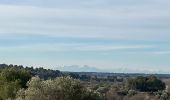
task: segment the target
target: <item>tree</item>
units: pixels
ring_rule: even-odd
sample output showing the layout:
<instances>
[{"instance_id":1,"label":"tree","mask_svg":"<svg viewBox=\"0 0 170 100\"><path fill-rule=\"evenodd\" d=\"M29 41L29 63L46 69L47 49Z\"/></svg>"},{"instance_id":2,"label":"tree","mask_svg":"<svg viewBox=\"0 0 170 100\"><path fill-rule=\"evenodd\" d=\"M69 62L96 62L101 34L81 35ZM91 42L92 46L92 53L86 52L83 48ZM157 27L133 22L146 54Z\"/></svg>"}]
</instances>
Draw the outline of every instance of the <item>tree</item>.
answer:
<instances>
[{"instance_id":1,"label":"tree","mask_svg":"<svg viewBox=\"0 0 170 100\"><path fill-rule=\"evenodd\" d=\"M92 91L89 91L84 87L81 84L79 80L76 80L69 77L59 77L53 80L42 80L38 77L34 77L27 83L28 88L24 90L22 88L17 94L17 100L101 100L97 98L101 97L96 93Z\"/></svg>"},{"instance_id":2,"label":"tree","mask_svg":"<svg viewBox=\"0 0 170 100\"><path fill-rule=\"evenodd\" d=\"M160 90L164 90L165 88L165 83L164 83L156 77L152 75L146 77L140 76L135 78L131 78L127 80L126 85L125 85L128 90L132 89L133 90L138 90L144 92L154 92Z\"/></svg>"},{"instance_id":3,"label":"tree","mask_svg":"<svg viewBox=\"0 0 170 100\"><path fill-rule=\"evenodd\" d=\"M27 82L31 77L31 75L27 72L24 70L18 70L14 68L7 68L2 70L1 69L0 78L0 99L6 100L8 98L15 98L15 96L17 92L20 88L26 88L26 84Z\"/></svg>"}]
</instances>

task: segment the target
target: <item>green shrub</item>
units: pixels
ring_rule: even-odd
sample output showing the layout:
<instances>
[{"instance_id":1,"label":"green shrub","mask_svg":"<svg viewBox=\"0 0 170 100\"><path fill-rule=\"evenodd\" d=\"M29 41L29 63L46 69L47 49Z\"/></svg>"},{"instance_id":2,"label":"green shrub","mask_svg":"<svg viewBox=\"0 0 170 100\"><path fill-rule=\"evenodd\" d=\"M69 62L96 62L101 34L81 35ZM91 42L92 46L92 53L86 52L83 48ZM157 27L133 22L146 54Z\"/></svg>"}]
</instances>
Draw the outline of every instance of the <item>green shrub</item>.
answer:
<instances>
[{"instance_id":1,"label":"green shrub","mask_svg":"<svg viewBox=\"0 0 170 100\"><path fill-rule=\"evenodd\" d=\"M160 90L164 90L165 88L165 83L164 83L160 80L155 77L155 76L152 75L150 76L145 77L141 76L134 78L132 78L128 79L125 85L125 86L128 90L132 89L133 90L137 90L143 92L155 92Z\"/></svg>"},{"instance_id":2,"label":"green shrub","mask_svg":"<svg viewBox=\"0 0 170 100\"><path fill-rule=\"evenodd\" d=\"M99 94L94 92L95 91L90 91L85 88L80 82L81 81L73 79L70 77L59 77L53 80L42 80L38 77L34 77L27 83L28 88L24 90L20 90L17 95L17 100L99 100L100 96Z\"/></svg>"},{"instance_id":3,"label":"green shrub","mask_svg":"<svg viewBox=\"0 0 170 100\"><path fill-rule=\"evenodd\" d=\"M15 96L17 92L20 88L26 88L26 84L27 82L31 77L31 75L27 72L24 70L18 70L14 68L8 68L1 70L0 77L0 99L6 100L7 99L11 98L15 98Z\"/></svg>"}]
</instances>

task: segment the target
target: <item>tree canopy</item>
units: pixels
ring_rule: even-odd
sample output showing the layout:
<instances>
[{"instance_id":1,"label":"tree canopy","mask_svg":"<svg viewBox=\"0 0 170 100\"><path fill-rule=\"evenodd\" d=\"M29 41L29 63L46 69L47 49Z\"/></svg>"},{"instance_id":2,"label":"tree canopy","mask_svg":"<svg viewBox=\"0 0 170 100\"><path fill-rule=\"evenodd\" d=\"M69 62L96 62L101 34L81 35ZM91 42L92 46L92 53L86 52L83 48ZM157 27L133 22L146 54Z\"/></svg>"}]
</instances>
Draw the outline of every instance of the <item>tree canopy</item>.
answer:
<instances>
[{"instance_id":1,"label":"tree canopy","mask_svg":"<svg viewBox=\"0 0 170 100\"><path fill-rule=\"evenodd\" d=\"M14 68L6 68L2 70L1 69L0 76L0 99L6 100L8 98L14 98L17 92L20 88L24 88L28 87L26 85L27 81L31 78L31 75L26 71L22 69L23 70L19 70Z\"/></svg>"},{"instance_id":2,"label":"tree canopy","mask_svg":"<svg viewBox=\"0 0 170 100\"><path fill-rule=\"evenodd\" d=\"M17 100L100 100L101 98L99 94L95 92L87 90L80 82L81 81L73 79L70 77L59 77L53 80L43 80L38 77L33 77L28 83L28 88L24 90L24 89L19 90L17 96Z\"/></svg>"},{"instance_id":3,"label":"tree canopy","mask_svg":"<svg viewBox=\"0 0 170 100\"><path fill-rule=\"evenodd\" d=\"M146 77L140 76L135 78L131 78L127 80L126 84L126 88L129 89L140 90L138 91L147 92L147 91L150 92L148 91L154 92L160 90L164 90L165 88L165 83L164 83L156 77L152 75Z\"/></svg>"}]
</instances>

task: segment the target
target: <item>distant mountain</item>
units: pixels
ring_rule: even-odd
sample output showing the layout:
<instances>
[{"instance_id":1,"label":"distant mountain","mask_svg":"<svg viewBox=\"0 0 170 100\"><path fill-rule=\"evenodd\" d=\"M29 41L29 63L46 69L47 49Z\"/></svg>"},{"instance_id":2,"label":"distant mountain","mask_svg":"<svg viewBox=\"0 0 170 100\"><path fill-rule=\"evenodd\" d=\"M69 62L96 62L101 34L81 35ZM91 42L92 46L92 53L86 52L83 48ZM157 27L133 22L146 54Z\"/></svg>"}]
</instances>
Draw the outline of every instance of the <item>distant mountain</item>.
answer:
<instances>
[{"instance_id":1,"label":"distant mountain","mask_svg":"<svg viewBox=\"0 0 170 100\"><path fill-rule=\"evenodd\" d=\"M57 70L63 71L76 72L102 72L102 70L97 68L88 66L88 65L81 66L75 65L71 65L73 66L66 66L60 67L56 67Z\"/></svg>"},{"instance_id":2,"label":"distant mountain","mask_svg":"<svg viewBox=\"0 0 170 100\"><path fill-rule=\"evenodd\" d=\"M158 70L154 69L156 70L152 69L146 69L138 68L138 69L136 68L132 69L125 67L116 67L112 69L106 69L108 68L104 69L105 68L101 69L98 69L100 68L92 67L87 65L81 66L77 65L73 65L71 66L67 66L57 67L54 69L62 71L75 72L99 72L114 73L142 73L149 74L162 73L166 73L167 72Z\"/></svg>"}]
</instances>

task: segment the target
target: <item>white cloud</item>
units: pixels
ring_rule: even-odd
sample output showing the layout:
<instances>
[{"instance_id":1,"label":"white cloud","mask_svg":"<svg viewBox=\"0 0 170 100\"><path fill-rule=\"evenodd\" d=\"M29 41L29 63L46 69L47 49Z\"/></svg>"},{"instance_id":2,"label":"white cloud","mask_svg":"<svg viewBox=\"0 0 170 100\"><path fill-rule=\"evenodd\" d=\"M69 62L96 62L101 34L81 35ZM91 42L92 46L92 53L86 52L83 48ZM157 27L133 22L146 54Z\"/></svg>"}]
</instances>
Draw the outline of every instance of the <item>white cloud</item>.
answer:
<instances>
[{"instance_id":1,"label":"white cloud","mask_svg":"<svg viewBox=\"0 0 170 100\"><path fill-rule=\"evenodd\" d=\"M122 50L126 50L131 49L129 50L143 49L154 48L154 46L152 45L117 45L111 44L107 45L99 44L93 44L77 43L37 43L33 44L24 44L12 46L1 46L0 51L12 51L10 50L15 51L16 49L16 51L20 50L31 51L37 52L38 51L46 51L48 52L53 51L55 52L60 51L64 52L65 51L107 51Z\"/></svg>"},{"instance_id":2,"label":"white cloud","mask_svg":"<svg viewBox=\"0 0 170 100\"><path fill-rule=\"evenodd\" d=\"M76 50L85 51L106 51L119 50L134 49L142 49L146 48L144 49L148 48L152 48L154 46L142 45L93 45L91 46L83 46L76 48Z\"/></svg>"},{"instance_id":3,"label":"white cloud","mask_svg":"<svg viewBox=\"0 0 170 100\"><path fill-rule=\"evenodd\" d=\"M161 6L159 7L152 5L153 7L144 6L143 3L140 7L130 5L121 7L117 6L113 6L108 4L109 7L103 8L99 6L95 6L91 8L87 8L83 6L78 8L74 7L70 8L55 7L49 8L37 6L25 5L18 5L0 4L0 15L1 13L0 19L1 23L0 24L0 35L20 35L31 34L51 36L62 37L82 37L105 38L112 38L135 39L165 39L170 38L169 29L169 23L168 19L170 16L167 12L168 12L170 8ZM97 1L92 1L96 3ZM95 3L92 4L95 5Z\"/></svg>"}]
</instances>

